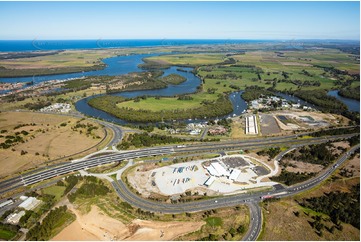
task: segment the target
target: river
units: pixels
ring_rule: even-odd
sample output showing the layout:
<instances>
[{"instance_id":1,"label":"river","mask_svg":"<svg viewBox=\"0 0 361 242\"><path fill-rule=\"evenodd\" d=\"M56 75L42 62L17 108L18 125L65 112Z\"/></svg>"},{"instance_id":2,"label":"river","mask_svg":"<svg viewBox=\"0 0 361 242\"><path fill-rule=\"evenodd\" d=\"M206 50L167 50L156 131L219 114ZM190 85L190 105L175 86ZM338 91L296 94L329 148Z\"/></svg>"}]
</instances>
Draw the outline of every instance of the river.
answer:
<instances>
[{"instance_id":1,"label":"river","mask_svg":"<svg viewBox=\"0 0 361 242\"><path fill-rule=\"evenodd\" d=\"M338 90L332 90L328 92L328 95L336 98L342 102L347 106L350 111L359 112L360 112L360 101L348 98L343 97L338 94Z\"/></svg>"},{"instance_id":2,"label":"river","mask_svg":"<svg viewBox=\"0 0 361 242\"><path fill-rule=\"evenodd\" d=\"M36 84L46 81L55 80L62 80L70 78L77 78L85 76L95 76L106 75L113 76L125 74L132 72L138 72L145 71L138 67L138 64L143 63L142 59L148 57L154 56L160 54L136 54L138 55L118 56L108 58L101 60L106 64L106 68L99 70L84 72L73 73L65 74L61 74L38 76L23 77L5 78L0 78L0 82L10 83L21 82L28 82L32 81Z\"/></svg>"},{"instance_id":3,"label":"river","mask_svg":"<svg viewBox=\"0 0 361 242\"><path fill-rule=\"evenodd\" d=\"M0 82L25 82L34 81L34 84L51 80L60 80L85 76L93 76L106 75L113 76L125 74L132 72L140 72L145 71L138 67L138 65L143 63L142 59L147 57L159 55L159 54L142 54L123 56L118 56L104 59L103 62L107 65L103 70L66 74L52 75L31 77L11 78L0 78ZM166 88L153 90L129 91L110 94L128 98L132 98L145 95L152 96L172 96L190 93L194 93L201 82L200 78L195 75L191 72L192 68L173 66L162 71L164 71L163 77L170 74L177 74L186 78L186 81L178 85L168 85ZM101 118L105 120L121 124L126 124L127 122L112 116L100 110L90 107L87 103L87 101L99 95L95 95L81 100L76 103L75 106L78 111L84 114L94 117ZM243 113L247 108L247 104L240 96L243 91L237 91L239 92L234 92L229 95L230 100L233 106L233 112L225 116L216 118L223 118L237 116ZM346 104L351 111L359 111L360 105L359 101L353 100L339 96L337 91L330 91L328 94L337 98ZM280 96L290 101L297 102L303 105L318 108L313 105L297 98L283 93L276 93ZM202 121L206 121L204 120L197 120L197 122ZM184 120L187 122L192 122L189 120Z\"/></svg>"}]
</instances>

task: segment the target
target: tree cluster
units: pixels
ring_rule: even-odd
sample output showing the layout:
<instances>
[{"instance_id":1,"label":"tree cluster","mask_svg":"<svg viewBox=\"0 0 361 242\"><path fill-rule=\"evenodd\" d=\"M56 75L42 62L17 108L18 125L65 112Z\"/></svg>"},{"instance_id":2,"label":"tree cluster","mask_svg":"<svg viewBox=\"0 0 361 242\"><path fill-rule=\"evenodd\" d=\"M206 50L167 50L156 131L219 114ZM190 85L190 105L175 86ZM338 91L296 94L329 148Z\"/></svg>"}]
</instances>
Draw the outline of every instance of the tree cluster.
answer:
<instances>
[{"instance_id":1,"label":"tree cluster","mask_svg":"<svg viewBox=\"0 0 361 242\"><path fill-rule=\"evenodd\" d=\"M351 224L353 226L358 229L360 228L360 183L350 188L351 192L334 192L326 193L320 197L313 197L306 199L304 199L301 203L302 206L310 208L315 211L324 213L330 216L332 222L337 225L340 221Z\"/></svg>"},{"instance_id":2,"label":"tree cluster","mask_svg":"<svg viewBox=\"0 0 361 242\"><path fill-rule=\"evenodd\" d=\"M186 142L188 142L191 140L187 140L180 138L170 136L154 134L150 135L149 133L137 133L131 134L124 140L118 146L118 148L123 149L127 149L132 146L137 147L135 148L154 146L154 145L167 144Z\"/></svg>"},{"instance_id":3,"label":"tree cluster","mask_svg":"<svg viewBox=\"0 0 361 242\"><path fill-rule=\"evenodd\" d=\"M280 172L282 173L278 176L276 176L269 178L273 181L280 182L285 184L288 186L301 182L305 181L316 175L316 173L302 173L298 172L296 173L292 172L288 172L288 171L284 169Z\"/></svg>"},{"instance_id":4,"label":"tree cluster","mask_svg":"<svg viewBox=\"0 0 361 242\"><path fill-rule=\"evenodd\" d=\"M66 222L66 221L69 216L69 212L67 212L67 206L62 206L50 211L47 216L43 219L42 223L37 223L34 227L29 230L26 236L26 239L34 241L49 240L53 234L52 233L55 228L59 227Z\"/></svg>"}]
</instances>

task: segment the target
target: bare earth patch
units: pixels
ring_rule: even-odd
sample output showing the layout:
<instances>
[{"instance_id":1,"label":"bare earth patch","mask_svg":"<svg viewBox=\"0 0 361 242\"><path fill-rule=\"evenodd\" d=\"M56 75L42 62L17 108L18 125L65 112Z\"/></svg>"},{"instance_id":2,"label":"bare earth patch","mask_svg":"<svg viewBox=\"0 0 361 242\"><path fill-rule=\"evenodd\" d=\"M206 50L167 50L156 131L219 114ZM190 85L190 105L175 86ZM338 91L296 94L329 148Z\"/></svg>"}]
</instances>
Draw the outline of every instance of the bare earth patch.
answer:
<instances>
[{"instance_id":1,"label":"bare earth patch","mask_svg":"<svg viewBox=\"0 0 361 242\"><path fill-rule=\"evenodd\" d=\"M320 172L323 168L323 166L321 165L313 164L300 161L291 160L287 160L287 162L291 164L296 166L297 167L287 166L286 171L297 173L298 172L302 173L307 172L305 173L312 172L316 172L316 173Z\"/></svg>"},{"instance_id":2,"label":"bare earth patch","mask_svg":"<svg viewBox=\"0 0 361 242\"><path fill-rule=\"evenodd\" d=\"M104 241L115 240L129 240L133 241L138 240L171 240L181 235L200 229L206 222L163 222L139 220L140 219L133 220L131 224L126 225L119 221L103 214L98 207L92 206L91 210L88 214L82 215L77 210L71 209L76 214L77 219L52 239L55 241L67 241L71 240L86 241L93 241L100 240Z\"/></svg>"}]
</instances>

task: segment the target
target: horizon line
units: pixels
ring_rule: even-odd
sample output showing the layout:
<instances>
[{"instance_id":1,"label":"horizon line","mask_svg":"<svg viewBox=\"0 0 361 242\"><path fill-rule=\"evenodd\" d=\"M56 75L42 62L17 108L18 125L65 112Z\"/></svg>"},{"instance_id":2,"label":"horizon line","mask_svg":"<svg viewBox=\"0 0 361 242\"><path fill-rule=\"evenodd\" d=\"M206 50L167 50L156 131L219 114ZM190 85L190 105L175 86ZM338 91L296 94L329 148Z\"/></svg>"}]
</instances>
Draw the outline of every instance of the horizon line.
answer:
<instances>
[{"instance_id":1,"label":"horizon line","mask_svg":"<svg viewBox=\"0 0 361 242\"><path fill-rule=\"evenodd\" d=\"M97 40L95 41L104 40L253 40L274 41L295 40L330 40L337 41L335 40L342 41L360 41L360 39L342 38L278 38L269 38L271 39L263 38L210 38L123 38L125 39L119 38L96 38L76 39L78 38L70 39L39 39L35 38L33 39L0 39L0 41L40 41L59 40L64 41L81 40L79 41L86 40Z\"/></svg>"}]
</instances>

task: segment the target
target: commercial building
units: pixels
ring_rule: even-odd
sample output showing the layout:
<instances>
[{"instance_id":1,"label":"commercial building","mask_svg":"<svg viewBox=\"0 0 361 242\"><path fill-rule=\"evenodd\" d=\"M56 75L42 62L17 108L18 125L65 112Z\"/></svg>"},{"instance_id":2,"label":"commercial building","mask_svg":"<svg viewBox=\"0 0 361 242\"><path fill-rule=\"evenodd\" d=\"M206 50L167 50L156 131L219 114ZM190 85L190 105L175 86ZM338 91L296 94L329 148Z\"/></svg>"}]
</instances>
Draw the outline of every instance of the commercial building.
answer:
<instances>
[{"instance_id":1,"label":"commercial building","mask_svg":"<svg viewBox=\"0 0 361 242\"><path fill-rule=\"evenodd\" d=\"M207 171L213 176L218 177L224 176L228 176L230 175L228 171L218 162L213 162L209 165L211 166L206 167Z\"/></svg>"}]
</instances>

